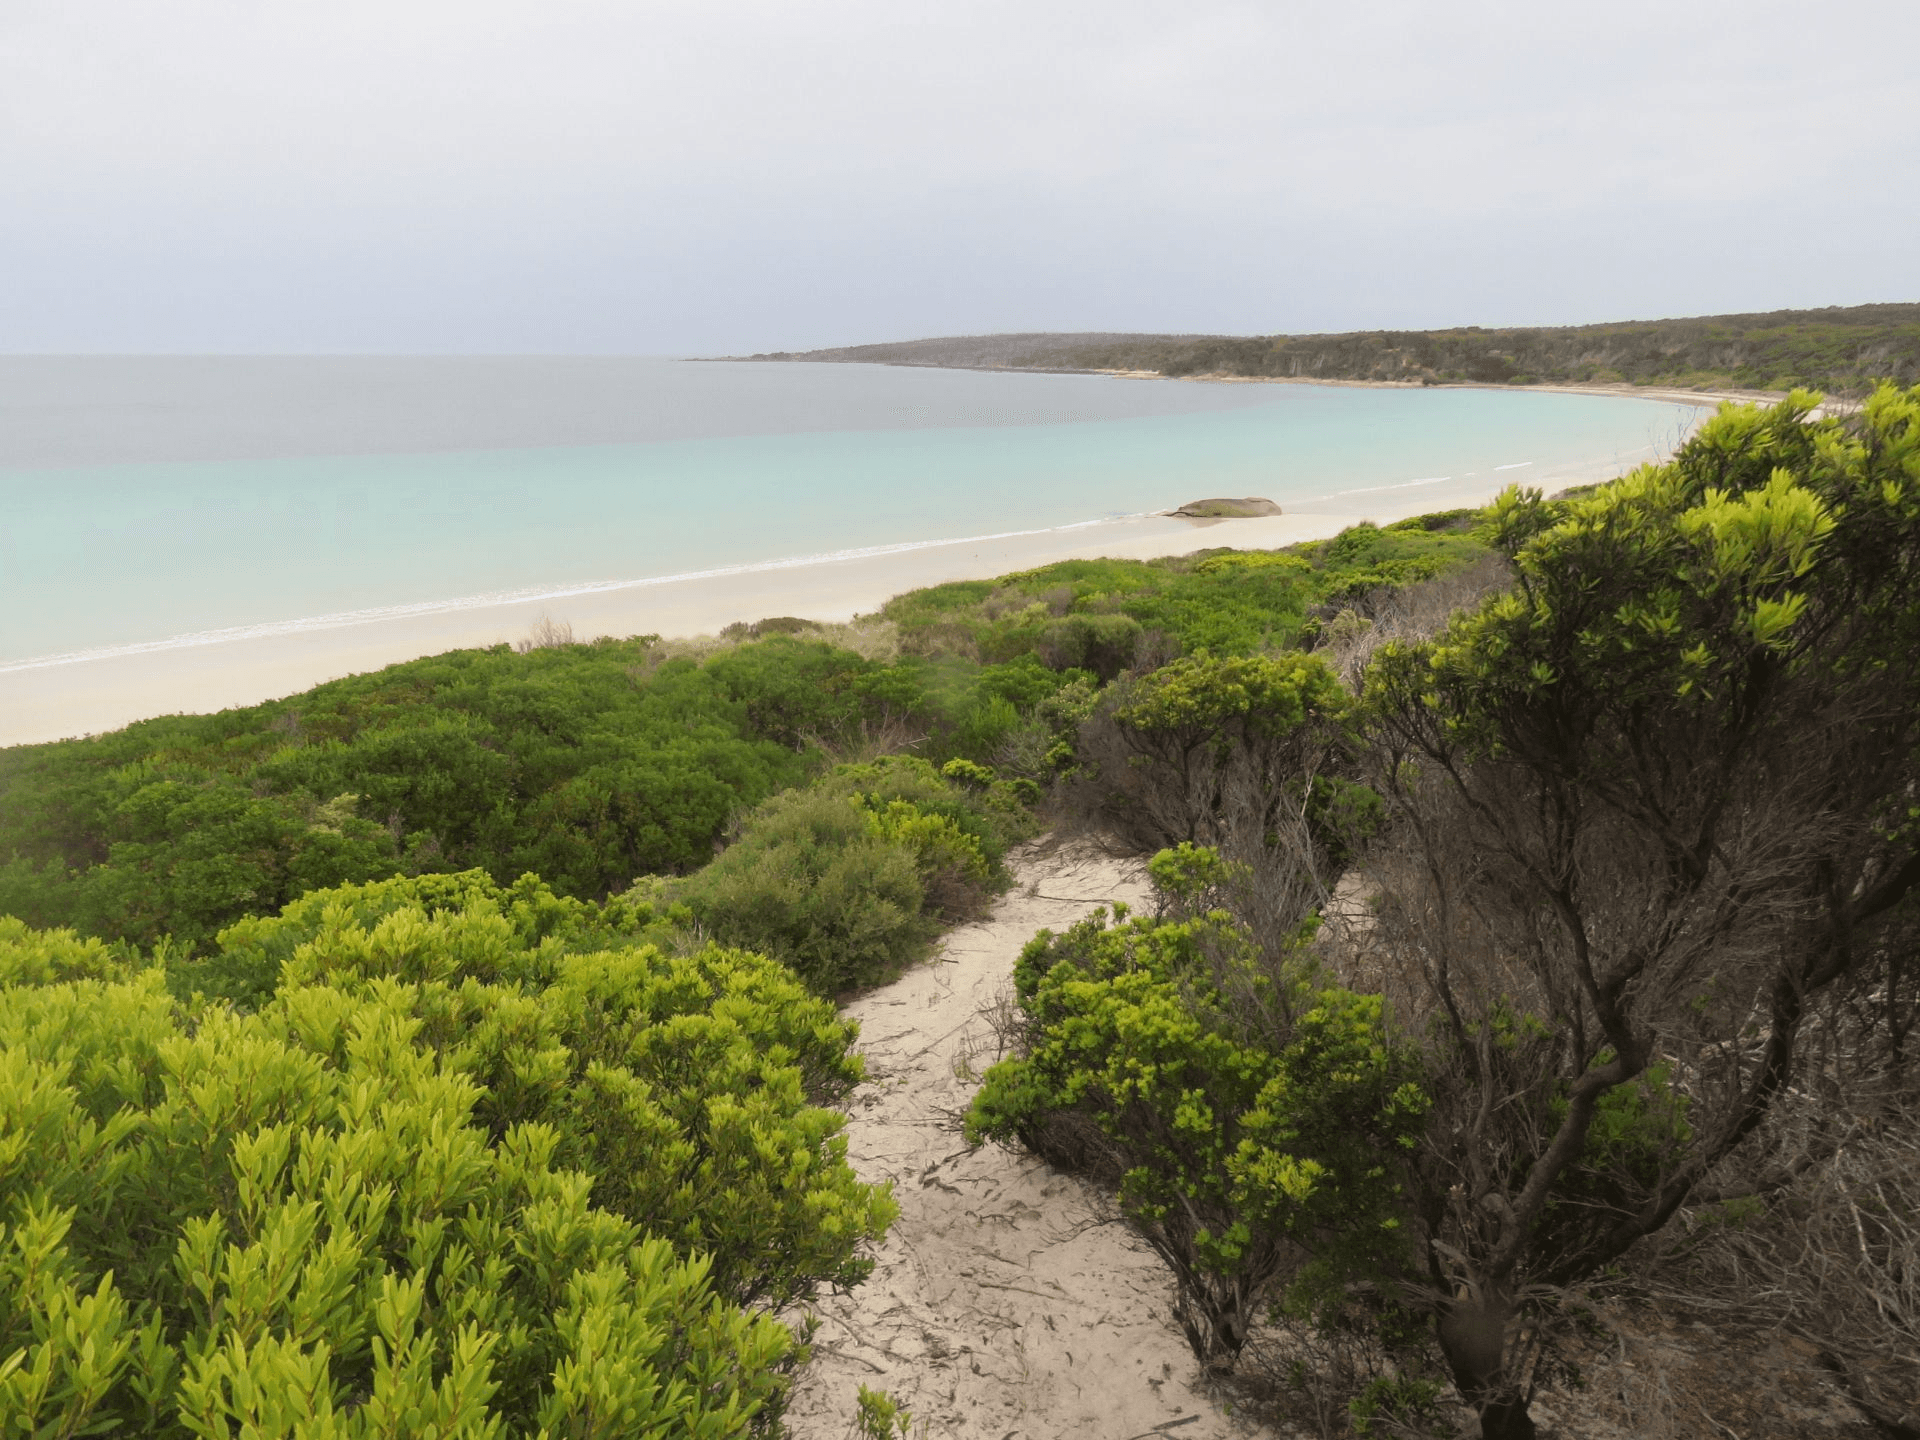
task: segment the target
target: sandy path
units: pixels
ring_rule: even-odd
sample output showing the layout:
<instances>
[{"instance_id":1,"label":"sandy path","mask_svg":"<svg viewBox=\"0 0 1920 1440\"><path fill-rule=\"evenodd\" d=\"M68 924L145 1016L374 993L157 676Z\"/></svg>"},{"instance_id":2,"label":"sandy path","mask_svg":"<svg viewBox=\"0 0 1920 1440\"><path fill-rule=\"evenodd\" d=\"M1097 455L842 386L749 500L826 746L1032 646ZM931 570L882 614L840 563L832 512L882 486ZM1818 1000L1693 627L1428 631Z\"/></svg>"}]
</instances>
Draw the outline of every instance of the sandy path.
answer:
<instances>
[{"instance_id":1,"label":"sandy path","mask_svg":"<svg viewBox=\"0 0 1920 1440\"><path fill-rule=\"evenodd\" d=\"M1143 902L1147 887L1139 870L1083 850L1030 850L1013 858L1017 885L987 920L952 931L935 961L846 1008L860 1023L870 1079L852 1096L849 1156L864 1180L894 1179L901 1212L868 1282L852 1294L822 1299L815 1360L796 1388L789 1423L797 1440L842 1440L861 1384L887 1390L935 1440L1130 1440L1135 1437L1217 1440L1244 1432L1208 1403L1198 1368L1170 1313L1171 1278L1161 1263L1079 1184L1028 1155L992 1145L969 1153L954 1121L976 1087L961 1075L992 1063L996 1041L979 1012L1007 992L1017 951L1041 927L1061 929L1110 899Z\"/></svg>"}]
</instances>

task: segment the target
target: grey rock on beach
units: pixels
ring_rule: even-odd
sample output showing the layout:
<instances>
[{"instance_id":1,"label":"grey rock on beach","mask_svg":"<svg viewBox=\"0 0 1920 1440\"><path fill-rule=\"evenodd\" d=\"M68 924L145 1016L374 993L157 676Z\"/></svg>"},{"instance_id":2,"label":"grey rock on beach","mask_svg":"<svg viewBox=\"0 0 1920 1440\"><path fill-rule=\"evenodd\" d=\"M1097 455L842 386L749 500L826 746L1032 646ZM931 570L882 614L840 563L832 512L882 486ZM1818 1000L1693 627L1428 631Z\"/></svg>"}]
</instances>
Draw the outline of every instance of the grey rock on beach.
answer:
<instances>
[{"instance_id":1,"label":"grey rock on beach","mask_svg":"<svg viewBox=\"0 0 1920 1440\"><path fill-rule=\"evenodd\" d=\"M1282 509L1276 502L1260 497L1241 497L1237 498L1210 498L1189 502L1169 512L1170 515L1199 519L1246 518L1281 515Z\"/></svg>"}]
</instances>

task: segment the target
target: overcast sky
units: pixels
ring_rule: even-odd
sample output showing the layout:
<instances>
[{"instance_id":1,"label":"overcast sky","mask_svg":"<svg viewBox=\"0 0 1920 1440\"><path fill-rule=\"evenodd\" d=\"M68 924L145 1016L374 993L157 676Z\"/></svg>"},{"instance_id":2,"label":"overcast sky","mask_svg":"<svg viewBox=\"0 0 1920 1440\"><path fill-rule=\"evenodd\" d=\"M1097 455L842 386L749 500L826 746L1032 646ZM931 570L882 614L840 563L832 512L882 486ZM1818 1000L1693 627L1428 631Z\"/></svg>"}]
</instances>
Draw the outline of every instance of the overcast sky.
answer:
<instances>
[{"instance_id":1,"label":"overcast sky","mask_svg":"<svg viewBox=\"0 0 1920 1440\"><path fill-rule=\"evenodd\" d=\"M1920 298L1920 6L1907 1L1799 3L1297 3L789 0L0 0L0 351L734 352L1017 329L1265 332L1598 320Z\"/></svg>"}]
</instances>

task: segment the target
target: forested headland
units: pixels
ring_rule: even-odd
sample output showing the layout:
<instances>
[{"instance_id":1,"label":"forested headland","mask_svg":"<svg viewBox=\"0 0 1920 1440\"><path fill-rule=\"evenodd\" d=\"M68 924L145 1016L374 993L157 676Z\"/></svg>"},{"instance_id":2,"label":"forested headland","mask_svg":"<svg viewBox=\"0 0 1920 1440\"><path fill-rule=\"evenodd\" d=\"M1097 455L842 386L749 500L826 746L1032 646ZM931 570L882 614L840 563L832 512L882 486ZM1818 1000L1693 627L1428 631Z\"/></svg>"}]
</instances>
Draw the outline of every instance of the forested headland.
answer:
<instances>
[{"instance_id":1,"label":"forested headland","mask_svg":"<svg viewBox=\"0 0 1920 1440\"><path fill-rule=\"evenodd\" d=\"M649 636L452 652L222 715L155 719L106 735L0 753L0 1416L22 1434L772 1436L807 1341L796 1307L823 1287L859 1285L895 1205L847 1165L844 1105L863 1069L835 998L898 974L1006 887L1011 849L1047 827L1150 858L1158 905L1034 937L1012 975L1017 1005L966 1123L973 1142L1017 1144L1090 1179L1165 1263L1195 1360L1223 1379L1285 1358L1250 1391L1339 1435L1442 1434L1464 1407L1491 1437L1530 1436L1533 1392L1570 1366L1598 1295L1678 1294L1806 1336L1861 1410L1894 1428L1920 1403L1920 1141L1911 1053L1920 916L1920 389L1883 388L1851 415L1816 417L1813 396L1721 412L1666 464L1554 501L1533 493L1280 550L1078 562L907 593L847 627L776 617L697 643ZM875 1393L858 1408L870 1437L899 1425Z\"/></svg>"},{"instance_id":2,"label":"forested headland","mask_svg":"<svg viewBox=\"0 0 1920 1440\"><path fill-rule=\"evenodd\" d=\"M1920 303L1872 305L1558 327L1462 328L1296 335L1017 334L920 340L753 356L758 359L1051 370L1118 371L1169 376L1428 384L1573 384L1783 392L1796 387L1813 387L1839 397L1860 397L1880 379L1910 386L1920 380Z\"/></svg>"}]
</instances>

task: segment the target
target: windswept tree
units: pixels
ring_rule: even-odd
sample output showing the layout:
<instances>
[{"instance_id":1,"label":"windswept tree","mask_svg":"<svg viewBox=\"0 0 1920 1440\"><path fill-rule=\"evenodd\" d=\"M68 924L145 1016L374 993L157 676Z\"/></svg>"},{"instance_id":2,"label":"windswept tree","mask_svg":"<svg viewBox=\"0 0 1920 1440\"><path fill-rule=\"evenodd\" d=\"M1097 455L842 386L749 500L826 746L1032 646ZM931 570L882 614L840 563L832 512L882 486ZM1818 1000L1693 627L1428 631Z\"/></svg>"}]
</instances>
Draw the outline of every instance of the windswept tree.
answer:
<instances>
[{"instance_id":1,"label":"windswept tree","mask_svg":"<svg viewBox=\"0 0 1920 1440\"><path fill-rule=\"evenodd\" d=\"M1247 879L1236 887L1232 908L1268 947L1284 948L1306 905L1320 905L1378 810L1378 796L1356 781L1360 748L1352 723L1353 701L1334 672L1319 656L1293 652L1245 657L1186 656L1140 678L1121 681L1080 726L1077 748L1080 769L1069 784L1069 801L1104 831L1142 853L1189 843L1219 850Z\"/></svg>"},{"instance_id":2,"label":"windswept tree","mask_svg":"<svg viewBox=\"0 0 1920 1440\"><path fill-rule=\"evenodd\" d=\"M1183 657L1143 677L1121 683L1082 728L1079 746L1085 802L1125 841L1147 852L1182 843L1214 845L1232 828L1236 808L1302 807L1312 780L1335 769L1352 748L1344 724L1349 699L1333 672L1315 656L1290 653L1250 657Z\"/></svg>"},{"instance_id":3,"label":"windswept tree","mask_svg":"<svg viewBox=\"0 0 1920 1440\"><path fill-rule=\"evenodd\" d=\"M1845 1023L1851 1040L1821 1062L1865 1069L1894 1064L1914 1000L1899 975L1916 939L1916 746L1920 744L1920 392L1882 388L1855 418L1812 418L1816 397L1798 394L1771 410L1726 408L1673 458L1562 507L1509 491L1492 516L1517 584L1427 645L1387 647L1374 663L1368 693L1392 827L1367 864L1380 887L1372 956L1395 1009L1423 1041L1433 1113L1412 1172L1420 1284L1447 1364L1491 1440L1533 1436L1528 1403L1542 1300L1614 1263L1739 1163L1751 1190L1767 1188L1783 1097L1810 1077L1803 1035Z\"/></svg>"}]
</instances>

